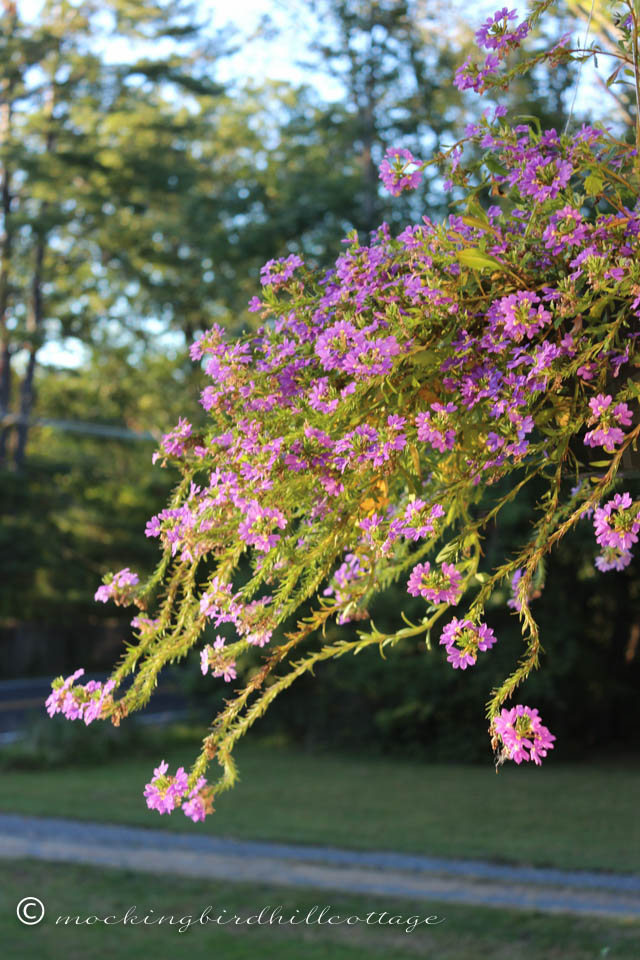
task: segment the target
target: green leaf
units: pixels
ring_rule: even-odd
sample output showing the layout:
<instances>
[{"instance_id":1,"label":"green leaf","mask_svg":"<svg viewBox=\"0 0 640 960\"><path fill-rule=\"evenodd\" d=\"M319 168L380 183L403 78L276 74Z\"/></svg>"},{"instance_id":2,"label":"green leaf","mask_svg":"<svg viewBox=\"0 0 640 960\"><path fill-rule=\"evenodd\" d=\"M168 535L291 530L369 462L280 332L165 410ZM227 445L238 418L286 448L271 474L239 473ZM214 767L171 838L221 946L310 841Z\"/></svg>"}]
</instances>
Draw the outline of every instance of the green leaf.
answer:
<instances>
[{"instance_id":1,"label":"green leaf","mask_svg":"<svg viewBox=\"0 0 640 960\"><path fill-rule=\"evenodd\" d=\"M453 543L449 543L444 546L440 551L436 557L435 560L436 563L440 563L446 560L457 552L457 544Z\"/></svg>"},{"instance_id":2,"label":"green leaf","mask_svg":"<svg viewBox=\"0 0 640 960\"><path fill-rule=\"evenodd\" d=\"M640 384L636 381L631 378L627 378L627 387L632 390L632 391L636 397L640 397Z\"/></svg>"},{"instance_id":3,"label":"green leaf","mask_svg":"<svg viewBox=\"0 0 640 960\"><path fill-rule=\"evenodd\" d=\"M491 229L490 225L488 220L482 220L478 218L473 216L466 215L462 217L462 219L465 225L473 227L484 230Z\"/></svg>"},{"instance_id":4,"label":"green leaf","mask_svg":"<svg viewBox=\"0 0 640 960\"><path fill-rule=\"evenodd\" d=\"M589 311L589 315L597 319L600 317L606 305L614 299L612 295L608 295L600 298L593 303Z\"/></svg>"},{"instance_id":5,"label":"green leaf","mask_svg":"<svg viewBox=\"0 0 640 960\"><path fill-rule=\"evenodd\" d=\"M490 172L503 176L508 176L508 170L491 155L487 155L482 159L485 165Z\"/></svg>"},{"instance_id":6,"label":"green leaf","mask_svg":"<svg viewBox=\"0 0 640 960\"><path fill-rule=\"evenodd\" d=\"M420 365L429 363L433 361L433 352L429 350L422 350L417 353L413 355L412 360L414 364Z\"/></svg>"},{"instance_id":7,"label":"green leaf","mask_svg":"<svg viewBox=\"0 0 640 960\"><path fill-rule=\"evenodd\" d=\"M478 201L476 197L472 195L467 204L467 211L469 215L469 219L473 219L481 221L485 225L489 225L489 219L484 209Z\"/></svg>"},{"instance_id":8,"label":"green leaf","mask_svg":"<svg viewBox=\"0 0 640 960\"><path fill-rule=\"evenodd\" d=\"M584 184L587 195L592 196L599 194L602 190L603 186L603 179L593 172L586 179Z\"/></svg>"},{"instance_id":9,"label":"green leaf","mask_svg":"<svg viewBox=\"0 0 640 960\"><path fill-rule=\"evenodd\" d=\"M462 265L477 270L485 270L489 269L493 270L500 269L504 269L503 265L497 260L480 251L478 248L468 248L456 251L455 256Z\"/></svg>"}]
</instances>

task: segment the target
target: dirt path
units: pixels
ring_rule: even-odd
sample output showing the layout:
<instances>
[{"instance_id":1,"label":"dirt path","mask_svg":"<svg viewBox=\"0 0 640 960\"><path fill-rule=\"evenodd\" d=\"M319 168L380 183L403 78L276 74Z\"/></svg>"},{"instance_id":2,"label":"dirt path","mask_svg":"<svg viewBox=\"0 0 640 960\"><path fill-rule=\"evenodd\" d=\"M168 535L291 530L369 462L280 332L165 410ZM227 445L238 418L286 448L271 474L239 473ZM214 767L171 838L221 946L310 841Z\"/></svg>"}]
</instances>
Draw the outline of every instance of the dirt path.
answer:
<instances>
[{"instance_id":1,"label":"dirt path","mask_svg":"<svg viewBox=\"0 0 640 960\"><path fill-rule=\"evenodd\" d=\"M390 896L412 900L614 917L640 918L640 876L630 876L499 865L478 861L460 861L383 852L361 852L327 848L241 841L231 839L60 819L0 814L0 858L26 858L124 868L139 872L166 873L168 857L173 874L267 885Z\"/></svg>"}]
</instances>

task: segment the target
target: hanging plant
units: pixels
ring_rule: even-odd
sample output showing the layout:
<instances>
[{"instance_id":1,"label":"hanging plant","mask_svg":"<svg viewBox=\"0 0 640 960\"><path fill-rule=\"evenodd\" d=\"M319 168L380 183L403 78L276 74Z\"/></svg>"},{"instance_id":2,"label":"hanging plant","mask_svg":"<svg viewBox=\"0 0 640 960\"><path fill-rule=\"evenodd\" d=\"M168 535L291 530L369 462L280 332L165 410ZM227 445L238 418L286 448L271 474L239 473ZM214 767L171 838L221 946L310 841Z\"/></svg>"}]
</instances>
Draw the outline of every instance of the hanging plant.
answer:
<instances>
[{"instance_id":1,"label":"hanging plant","mask_svg":"<svg viewBox=\"0 0 640 960\"><path fill-rule=\"evenodd\" d=\"M95 598L138 606L133 639L107 684L77 684L82 671L54 682L47 710L89 722L99 717L116 723L148 702L164 665L188 656L210 676L234 685L237 665L251 648L260 648L261 662L220 711L189 774L161 763L144 792L149 806L164 814L178 807L195 821L211 810L213 796L235 782L234 745L282 691L320 662L372 647L383 653L406 637L424 637L426 648L463 673L501 642L484 616L488 600L508 583L512 587L511 607L522 625L523 655L488 700L487 715L495 762L541 762L555 741L534 707L509 703L540 659L542 646L530 603L544 591L544 559L572 529L594 515L594 565L603 572L628 565L640 529L639 502L618 487L638 437L640 277L637 144L617 139L602 127L584 125L573 131L542 130L534 119L516 122L499 106L491 109L450 150L431 161L447 165L448 186L464 193L459 213L438 224L425 217L393 237L384 223L364 245L354 231L331 271L316 273L294 255L264 265L261 294L249 306L263 321L257 332L233 341L216 325L191 346L191 355L212 379L200 398L209 415L208 430L198 436L184 418L163 440L154 460L179 470L182 478L167 509L149 521L145 534L158 540L162 556L156 572L144 583L127 568L106 579ZM594 55L593 51L571 49L568 39L509 70L508 60L550 3L542 2L522 24L505 8L481 26L476 39L488 53L483 63L466 62L456 73L456 85L480 92L506 87L514 74L541 63ZM485 568L482 543L488 525L534 481L544 486L526 542L516 545L496 569ZM372 599L394 582L425 602L423 614L415 624L405 617L392 634L379 631L366 612ZM388 151L379 174L392 195L417 187L426 164L403 147ZM621 63L635 73L638 24L632 7L619 26ZM324 627L357 621L357 634L325 644ZM204 776L213 759L222 766L218 780L209 786ZM222 630L213 643L201 644L205 627ZM116 692L129 674L133 682L119 699ZM304 603L312 610L291 626Z\"/></svg>"}]
</instances>

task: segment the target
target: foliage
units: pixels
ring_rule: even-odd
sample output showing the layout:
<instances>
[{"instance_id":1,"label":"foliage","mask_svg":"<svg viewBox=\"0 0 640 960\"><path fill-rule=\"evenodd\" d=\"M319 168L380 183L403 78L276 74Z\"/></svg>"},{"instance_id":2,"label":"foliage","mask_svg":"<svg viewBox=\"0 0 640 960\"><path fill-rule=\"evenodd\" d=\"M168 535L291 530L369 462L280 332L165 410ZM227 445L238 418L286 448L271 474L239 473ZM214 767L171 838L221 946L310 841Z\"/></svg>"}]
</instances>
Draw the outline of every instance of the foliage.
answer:
<instances>
[{"instance_id":1,"label":"foliage","mask_svg":"<svg viewBox=\"0 0 640 960\"><path fill-rule=\"evenodd\" d=\"M44 770L72 765L82 764L88 752L95 763L104 763L116 756L126 754L131 755L154 742L147 732L143 735L139 725L131 724L124 728L103 725L95 737L96 731L90 731L84 726L53 722L39 715L31 717L23 732L24 736L14 743L4 746L0 754L0 770ZM160 746L158 736L155 743Z\"/></svg>"},{"instance_id":2,"label":"foliage","mask_svg":"<svg viewBox=\"0 0 640 960\"><path fill-rule=\"evenodd\" d=\"M3 519L0 533L2 589L0 615L5 620L33 620L61 624L95 620L96 609L90 600L107 555L114 566L128 559L141 569L151 570L156 559L149 544L131 536L131 529L143 525L150 510L160 509L171 489L170 477L149 470L155 438L160 437L169 417L178 415L181 404L202 379L189 366L148 347L140 357L132 358L128 349L95 352L85 368L57 371L42 369L36 377L40 408L45 414L45 423L33 428L30 456L23 473L0 472Z\"/></svg>"},{"instance_id":3,"label":"foliage","mask_svg":"<svg viewBox=\"0 0 640 960\"><path fill-rule=\"evenodd\" d=\"M199 338L190 351L214 382L201 393L210 421L202 432L183 419L164 438L155 459L178 466L183 476L167 508L148 522L147 536L159 538L163 555L155 573L144 583L127 568L107 580L97 597L138 606L134 639L106 685L73 686L82 671L55 682L48 709L90 722L98 715L118 722L150 698L161 667L192 652L206 625L232 624L237 638L221 636L199 651L202 670L232 681L237 657L268 644L279 626L286 631L218 716L188 777L161 764L145 792L149 806L163 813L180 806L195 821L210 811L212 794L234 783L233 746L278 694L320 662L375 646L383 655L407 638L422 637L429 648L435 625L457 608L438 638L453 668L467 670L499 640L484 618L488 601L510 581L525 646L520 659L492 691L486 711L497 762L543 759L555 739L528 705L503 706L541 660L540 634L530 605L544 589L546 556L590 513L594 513L599 570L627 567L640 526L637 504L626 491L610 498L640 432L635 415L640 272L637 261L638 155L630 144L587 124L571 135L541 129L536 120L513 124L500 106L487 114L449 152L449 181L466 189L462 213L439 225L426 218L393 237L384 224L364 246L355 233L329 273L315 273L296 255L267 263L262 272L263 295L250 305L264 320L257 333L230 343L218 325ZM459 88L505 87L512 75L500 67L549 4L544 0L524 23L512 25L513 15L501 11L477 32L479 45L491 51L482 65L467 61L455 74ZM398 629L382 632L371 621L356 640L320 641L327 623L369 620L368 605L379 592L398 580L426 603L421 616ZM509 546L498 566L487 570L482 543L494 519L534 481L541 489L528 537ZM380 173L391 192L414 185L426 165L407 152L391 150ZM638 25L632 8L620 29L621 58L634 64ZM565 42L533 56L531 64L573 56ZM224 769L217 785L206 787L204 772L214 756ZM463 166L463 149L470 142L488 152ZM314 597L313 611L292 626L297 610ZM134 682L119 700L113 694L130 673ZM497 200L486 212L477 200L488 192Z\"/></svg>"}]
</instances>

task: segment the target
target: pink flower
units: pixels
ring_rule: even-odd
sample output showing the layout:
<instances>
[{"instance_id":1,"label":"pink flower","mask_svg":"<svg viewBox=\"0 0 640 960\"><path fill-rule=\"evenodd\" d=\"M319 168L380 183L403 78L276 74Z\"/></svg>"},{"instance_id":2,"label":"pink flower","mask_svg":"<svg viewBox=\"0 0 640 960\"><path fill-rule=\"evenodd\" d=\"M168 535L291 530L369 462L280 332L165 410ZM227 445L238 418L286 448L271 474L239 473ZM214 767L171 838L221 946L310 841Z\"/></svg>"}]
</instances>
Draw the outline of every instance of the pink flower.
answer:
<instances>
[{"instance_id":1,"label":"pink flower","mask_svg":"<svg viewBox=\"0 0 640 960\"><path fill-rule=\"evenodd\" d=\"M476 664L477 650L486 651L496 643L496 638L492 629L483 623L475 624L471 621L466 619L461 620L454 618L443 630L439 644L446 645L447 659L455 669L459 668L464 670L468 666Z\"/></svg>"},{"instance_id":2,"label":"pink flower","mask_svg":"<svg viewBox=\"0 0 640 960\"><path fill-rule=\"evenodd\" d=\"M388 192L395 196L400 195L405 189L412 190L419 186L422 179L422 173L419 168L422 162L413 156L409 150L401 148L391 148L386 151L385 157L379 167L379 176Z\"/></svg>"},{"instance_id":3,"label":"pink flower","mask_svg":"<svg viewBox=\"0 0 640 960\"><path fill-rule=\"evenodd\" d=\"M54 682L51 693L45 702L45 704L49 717L52 717L63 710L63 706L67 697L69 690L78 678L84 674L84 669L80 668L62 682L62 677Z\"/></svg>"},{"instance_id":4,"label":"pink flower","mask_svg":"<svg viewBox=\"0 0 640 960\"><path fill-rule=\"evenodd\" d=\"M517 705L510 710L502 709L500 716L494 719L493 726L496 733L502 741L505 755L508 759L512 759L518 765L523 761L533 760L537 765L541 765L541 761L547 754L548 750L553 749L553 742L556 738L541 722L537 709L521 705Z\"/></svg>"},{"instance_id":5,"label":"pink flower","mask_svg":"<svg viewBox=\"0 0 640 960\"><path fill-rule=\"evenodd\" d=\"M596 508L594 515L594 528L598 544L604 548L612 548L627 552L632 545L638 541L638 533L640 529L640 522L638 518L638 510L633 503L629 492L618 494L603 507Z\"/></svg>"},{"instance_id":6,"label":"pink flower","mask_svg":"<svg viewBox=\"0 0 640 960\"><path fill-rule=\"evenodd\" d=\"M206 675L209 667L209 647L207 646L201 651L200 655L201 671L203 675Z\"/></svg>"},{"instance_id":7,"label":"pink flower","mask_svg":"<svg viewBox=\"0 0 640 960\"><path fill-rule=\"evenodd\" d=\"M213 678L218 678L223 677L226 683L237 677L235 661L230 661L222 652L225 646L225 641L223 637L217 636L213 646L207 644L200 653L201 672L204 676L211 667L211 674ZM251 642L251 637L247 637L248 642Z\"/></svg>"},{"instance_id":8,"label":"pink flower","mask_svg":"<svg viewBox=\"0 0 640 960\"><path fill-rule=\"evenodd\" d=\"M172 812L186 792L188 785L188 779L183 767L178 768L174 777L167 775L168 764L163 760L158 768L154 769L154 778L145 786L144 795L149 809L155 809L161 814Z\"/></svg>"},{"instance_id":9,"label":"pink flower","mask_svg":"<svg viewBox=\"0 0 640 960\"><path fill-rule=\"evenodd\" d=\"M261 268L260 275L261 284L264 286L270 286L276 289L288 281L293 275L295 269L303 265L302 259L296 255L291 255L286 258L274 259L270 260ZM258 299L254 297L250 303L250 308L256 311L260 308L259 301L257 307L255 301Z\"/></svg>"},{"instance_id":10,"label":"pink flower","mask_svg":"<svg viewBox=\"0 0 640 960\"><path fill-rule=\"evenodd\" d=\"M287 520L280 510L273 508L262 507L257 501L253 500L247 506L244 520L238 526L238 536L248 544L255 546L257 550L267 553L281 539L279 534L272 533L274 526L282 530L287 524Z\"/></svg>"},{"instance_id":11,"label":"pink flower","mask_svg":"<svg viewBox=\"0 0 640 960\"><path fill-rule=\"evenodd\" d=\"M60 677L52 684L52 691L45 703L50 718L59 712L69 720L83 719L87 726L101 716L103 707L115 686L115 682L111 678L104 685L98 681L91 680L85 685L74 686L75 680L84 674L84 670L80 669L64 680Z\"/></svg>"},{"instance_id":12,"label":"pink flower","mask_svg":"<svg viewBox=\"0 0 640 960\"><path fill-rule=\"evenodd\" d=\"M453 564L443 563L440 571L431 571L430 562L415 565L408 581L407 588L409 593L413 596L422 595L426 599L436 603L445 602L449 604L454 604L458 602L462 593L460 585L462 576Z\"/></svg>"},{"instance_id":13,"label":"pink flower","mask_svg":"<svg viewBox=\"0 0 640 960\"><path fill-rule=\"evenodd\" d=\"M182 812L194 822L203 821L207 813L212 812L211 799L211 788L206 787L207 782L204 777L200 777L193 788L187 795L185 800L182 804Z\"/></svg>"},{"instance_id":14,"label":"pink flower","mask_svg":"<svg viewBox=\"0 0 640 960\"><path fill-rule=\"evenodd\" d=\"M588 425L597 424L596 428L587 432L584 439L584 444L591 447L602 446L606 453L613 453L617 445L623 442L625 433L620 426L631 426L633 419L633 414L625 403L619 403L612 407L613 399L611 395L599 394L589 401L592 416L588 419Z\"/></svg>"},{"instance_id":15,"label":"pink flower","mask_svg":"<svg viewBox=\"0 0 640 960\"><path fill-rule=\"evenodd\" d=\"M602 572L607 572L614 569L620 571L628 566L634 557L631 552L627 550L622 550L619 548L608 547L603 550L602 554L598 555L595 560L595 567Z\"/></svg>"},{"instance_id":16,"label":"pink flower","mask_svg":"<svg viewBox=\"0 0 640 960\"><path fill-rule=\"evenodd\" d=\"M93 597L97 601L106 603L109 599L113 598L118 601L120 591L127 586L134 586L138 584L139 580L138 574L133 573L127 566L114 574L110 582L99 587Z\"/></svg>"},{"instance_id":17,"label":"pink flower","mask_svg":"<svg viewBox=\"0 0 640 960\"><path fill-rule=\"evenodd\" d=\"M431 411L418 413L415 418L415 423L417 430L417 437L419 441L428 443L435 449L441 452L445 452L452 449L455 443L456 431L450 426L449 414L457 410L456 404L449 402L445 405L436 402L431 404Z\"/></svg>"},{"instance_id":18,"label":"pink flower","mask_svg":"<svg viewBox=\"0 0 640 960\"><path fill-rule=\"evenodd\" d=\"M436 521L446 515L443 506L437 503L427 510L427 503L417 498L407 505L404 516L404 525L402 529L402 534L409 539L416 541L432 535L436 532Z\"/></svg>"}]
</instances>

